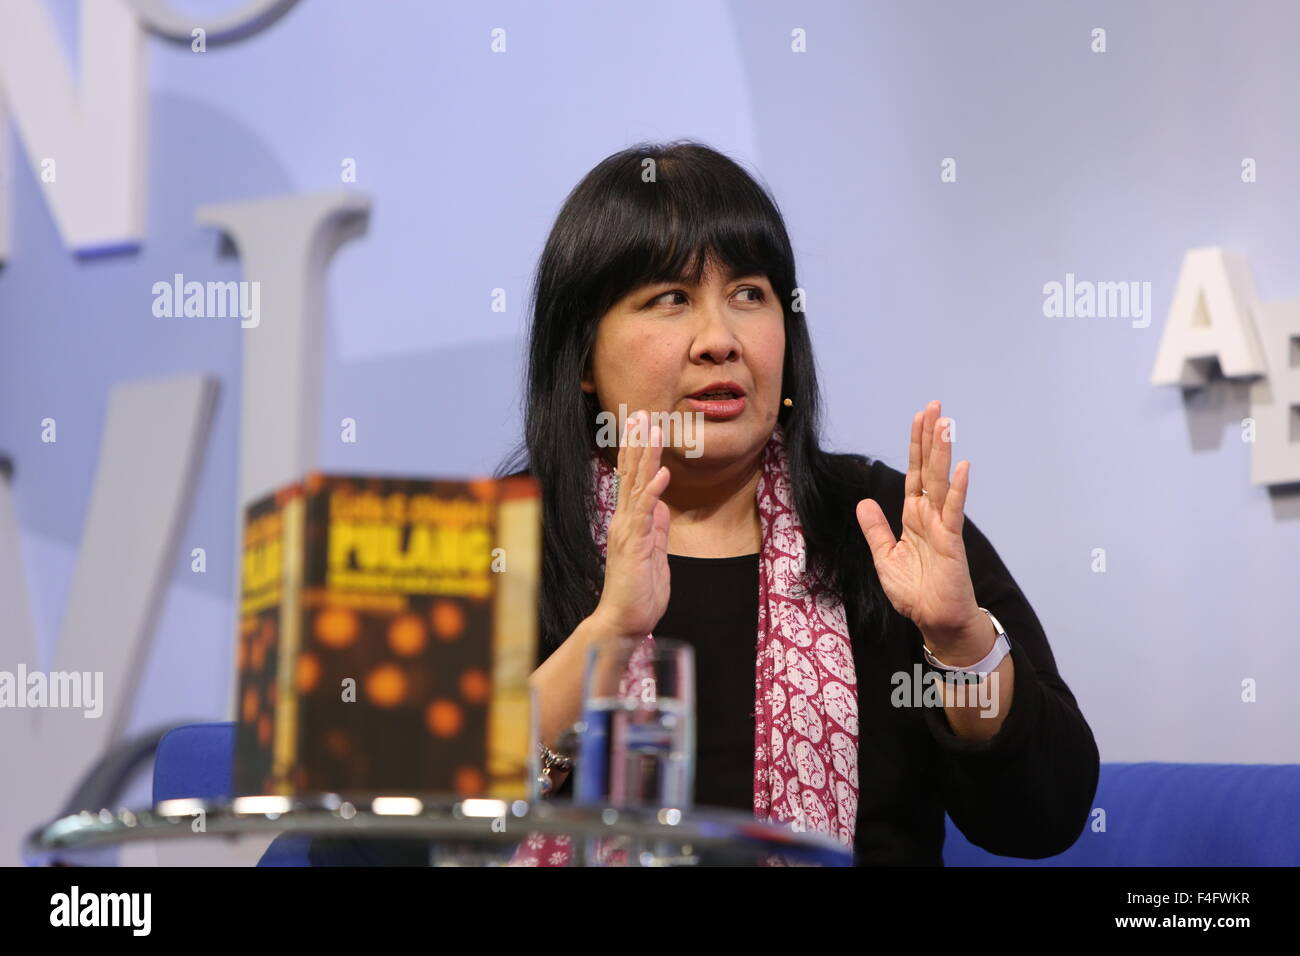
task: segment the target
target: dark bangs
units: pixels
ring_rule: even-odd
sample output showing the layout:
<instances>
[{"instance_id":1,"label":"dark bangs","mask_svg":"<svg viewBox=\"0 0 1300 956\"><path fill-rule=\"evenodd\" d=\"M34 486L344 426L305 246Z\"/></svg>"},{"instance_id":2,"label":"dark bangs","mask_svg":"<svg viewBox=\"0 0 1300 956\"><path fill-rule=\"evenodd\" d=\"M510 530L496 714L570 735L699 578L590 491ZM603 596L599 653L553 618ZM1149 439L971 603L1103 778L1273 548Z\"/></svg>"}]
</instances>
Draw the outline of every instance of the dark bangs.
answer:
<instances>
[{"instance_id":1,"label":"dark bangs","mask_svg":"<svg viewBox=\"0 0 1300 956\"><path fill-rule=\"evenodd\" d=\"M643 143L605 159L571 194L572 211L586 225L575 259L591 267L589 284L581 296L597 319L606 313L618 300L640 286L663 282L701 283L708 261L717 261L730 276L759 274L767 276L779 300L789 302L795 279L793 258L784 223L772 199L740 165L705 146L681 142L658 147ZM601 204L598 215L583 216L588 200Z\"/></svg>"}]
</instances>

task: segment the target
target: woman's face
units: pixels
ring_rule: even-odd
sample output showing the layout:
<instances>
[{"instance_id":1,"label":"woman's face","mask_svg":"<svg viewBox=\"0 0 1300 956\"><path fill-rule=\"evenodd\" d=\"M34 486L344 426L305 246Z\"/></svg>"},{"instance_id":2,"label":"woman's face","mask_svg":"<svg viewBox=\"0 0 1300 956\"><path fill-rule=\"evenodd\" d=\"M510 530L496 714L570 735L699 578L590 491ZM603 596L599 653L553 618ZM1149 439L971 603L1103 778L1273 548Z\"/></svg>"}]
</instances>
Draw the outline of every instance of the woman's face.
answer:
<instances>
[{"instance_id":1,"label":"woman's face","mask_svg":"<svg viewBox=\"0 0 1300 956\"><path fill-rule=\"evenodd\" d=\"M699 286L663 282L638 288L619 301L600 320L583 390L596 395L599 406L621 426L620 404L628 417L638 410L679 414L665 420L682 426L665 436L664 463L673 468L746 462L759 453L774 430L780 409L785 341L783 309L765 275L725 276L726 270L711 260ZM740 389L739 399L694 400L690 397L718 383L730 383Z\"/></svg>"}]
</instances>

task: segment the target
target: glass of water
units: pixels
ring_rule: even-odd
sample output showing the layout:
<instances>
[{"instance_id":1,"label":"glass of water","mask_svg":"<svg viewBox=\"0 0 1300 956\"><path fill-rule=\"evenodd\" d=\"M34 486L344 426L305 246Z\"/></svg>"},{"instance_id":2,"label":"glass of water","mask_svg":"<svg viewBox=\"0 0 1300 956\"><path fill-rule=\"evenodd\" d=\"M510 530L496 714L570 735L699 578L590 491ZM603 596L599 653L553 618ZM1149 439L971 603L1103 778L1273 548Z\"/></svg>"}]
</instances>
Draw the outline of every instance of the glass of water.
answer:
<instances>
[{"instance_id":1,"label":"glass of water","mask_svg":"<svg viewBox=\"0 0 1300 956\"><path fill-rule=\"evenodd\" d=\"M693 647L678 640L648 638L641 640L626 639L595 646L588 652L584 684L584 704L579 723L579 753L575 769L575 803L587 806L660 810L668 807L687 812L692 805L695 758L694 699L695 689Z\"/></svg>"}]
</instances>

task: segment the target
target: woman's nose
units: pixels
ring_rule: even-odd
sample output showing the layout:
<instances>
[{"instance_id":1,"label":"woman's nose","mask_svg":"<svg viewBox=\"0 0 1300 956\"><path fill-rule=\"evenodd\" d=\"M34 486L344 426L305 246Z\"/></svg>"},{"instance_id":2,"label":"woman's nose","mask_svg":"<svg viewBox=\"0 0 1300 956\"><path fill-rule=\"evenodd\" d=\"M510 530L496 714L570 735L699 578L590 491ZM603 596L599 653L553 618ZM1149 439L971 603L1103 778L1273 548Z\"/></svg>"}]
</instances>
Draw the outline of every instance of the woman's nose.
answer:
<instances>
[{"instance_id":1,"label":"woman's nose","mask_svg":"<svg viewBox=\"0 0 1300 956\"><path fill-rule=\"evenodd\" d=\"M692 359L699 361L712 361L719 364L736 360L740 355L740 343L730 326L725 314L725 307L717 305L706 305L699 310L702 327L698 330L692 346Z\"/></svg>"}]
</instances>

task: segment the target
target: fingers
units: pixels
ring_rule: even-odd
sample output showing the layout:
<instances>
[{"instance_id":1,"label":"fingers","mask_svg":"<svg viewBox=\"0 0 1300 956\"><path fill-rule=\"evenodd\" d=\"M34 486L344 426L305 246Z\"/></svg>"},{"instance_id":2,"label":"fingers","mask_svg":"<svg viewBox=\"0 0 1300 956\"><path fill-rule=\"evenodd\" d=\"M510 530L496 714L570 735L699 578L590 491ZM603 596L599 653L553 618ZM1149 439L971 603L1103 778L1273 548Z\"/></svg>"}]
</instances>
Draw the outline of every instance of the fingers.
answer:
<instances>
[{"instance_id":1,"label":"fingers","mask_svg":"<svg viewBox=\"0 0 1300 956\"><path fill-rule=\"evenodd\" d=\"M922 456L921 447L923 412L918 412L914 415L909 445L908 466L905 482L905 495L910 496L920 495L922 489L921 466Z\"/></svg>"},{"instance_id":2,"label":"fingers","mask_svg":"<svg viewBox=\"0 0 1300 956\"><path fill-rule=\"evenodd\" d=\"M928 403L923 413L923 417L921 441L921 470L922 486L926 491L931 493L931 472L932 446L936 420L939 416L940 410L940 404L937 400Z\"/></svg>"},{"instance_id":3,"label":"fingers","mask_svg":"<svg viewBox=\"0 0 1300 956\"><path fill-rule=\"evenodd\" d=\"M969 482L970 461L960 461L950 482L949 474L952 460L953 420L941 416L941 403L936 399L914 415L909 445L908 468L905 480L905 496L916 496L925 491L925 498L935 509L943 526L954 533L960 533L964 519L964 510ZM865 535L867 527L863 520L863 505L862 501L857 512Z\"/></svg>"},{"instance_id":4,"label":"fingers","mask_svg":"<svg viewBox=\"0 0 1300 956\"><path fill-rule=\"evenodd\" d=\"M662 429L657 425L650 425L650 414L644 410L639 410L626 422L618 455L619 489L616 510L626 510L648 516L659 497L666 488L670 477L668 469L661 465L662 447Z\"/></svg>"},{"instance_id":5,"label":"fingers","mask_svg":"<svg viewBox=\"0 0 1300 956\"><path fill-rule=\"evenodd\" d=\"M942 520L945 527L954 534L960 534L964 518L964 510L969 484L970 461L964 460L957 465L950 490L945 501L942 514Z\"/></svg>"},{"instance_id":6,"label":"fingers","mask_svg":"<svg viewBox=\"0 0 1300 956\"><path fill-rule=\"evenodd\" d=\"M616 513L624 511L630 494L630 482L625 477L628 473L628 463L630 452L628 445L628 434L634 419L630 418L625 423L620 436L616 461L616 473L618 477L615 509Z\"/></svg>"},{"instance_id":7,"label":"fingers","mask_svg":"<svg viewBox=\"0 0 1300 956\"><path fill-rule=\"evenodd\" d=\"M909 468L905 484L905 494L915 496L923 492L941 516L950 487L952 419L940 417L942 404L935 399L914 416L909 453Z\"/></svg>"},{"instance_id":8,"label":"fingers","mask_svg":"<svg viewBox=\"0 0 1300 956\"><path fill-rule=\"evenodd\" d=\"M671 478L671 473L668 467L659 464L662 445L656 444L653 451L653 459L648 451L646 457L652 461L648 469L649 476L644 487L645 510L649 512L654 512L660 498L667 487ZM661 443L661 435L656 434L655 441ZM659 432L657 425L654 431ZM665 506L664 513L668 512Z\"/></svg>"},{"instance_id":9,"label":"fingers","mask_svg":"<svg viewBox=\"0 0 1300 956\"><path fill-rule=\"evenodd\" d=\"M952 455L951 436L952 419L948 418L938 418L935 424L930 459L930 471L925 483L932 504L941 512L950 486L949 476Z\"/></svg>"}]
</instances>

